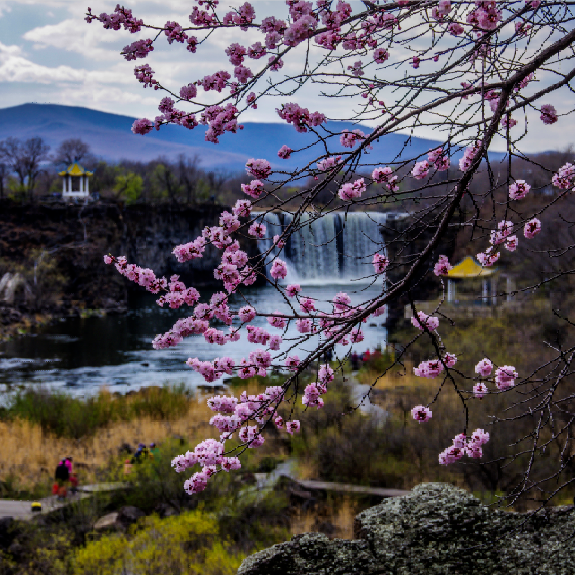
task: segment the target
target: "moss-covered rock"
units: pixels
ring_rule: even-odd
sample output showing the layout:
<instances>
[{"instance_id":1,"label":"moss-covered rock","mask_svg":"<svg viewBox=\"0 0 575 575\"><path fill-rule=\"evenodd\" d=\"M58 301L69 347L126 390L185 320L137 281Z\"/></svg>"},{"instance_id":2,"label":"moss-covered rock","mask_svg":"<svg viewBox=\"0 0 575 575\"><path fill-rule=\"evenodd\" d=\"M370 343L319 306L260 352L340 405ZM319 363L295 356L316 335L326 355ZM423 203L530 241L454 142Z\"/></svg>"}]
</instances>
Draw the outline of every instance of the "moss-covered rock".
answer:
<instances>
[{"instance_id":1,"label":"moss-covered rock","mask_svg":"<svg viewBox=\"0 0 575 575\"><path fill-rule=\"evenodd\" d=\"M388 499L358 515L355 521L356 540L330 540L323 535L314 533L295 536L291 541L276 545L245 559L237 575L345 575L349 574L412 575L416 574L531 575L546 573L556 575L572 575L575 571L575 511L572 505L541 511L534 515L519 514L490 509L466 491L443 483L426 483L417 487L407 496Z\"/></svg>"}]
</instances>

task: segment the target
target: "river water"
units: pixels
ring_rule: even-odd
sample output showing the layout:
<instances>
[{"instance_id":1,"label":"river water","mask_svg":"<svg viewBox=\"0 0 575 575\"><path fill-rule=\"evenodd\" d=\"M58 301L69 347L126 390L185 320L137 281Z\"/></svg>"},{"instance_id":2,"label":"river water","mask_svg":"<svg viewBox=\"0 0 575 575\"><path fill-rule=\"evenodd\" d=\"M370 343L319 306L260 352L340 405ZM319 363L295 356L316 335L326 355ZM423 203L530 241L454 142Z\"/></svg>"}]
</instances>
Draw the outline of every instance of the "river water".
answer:
<instances>
[{"instance_id":1,"label":"river water","mask_svg":"<svg viewBox=\"0 0 575 575\"><path fill-rule=\"evenodd\" d=\"M203 379L184 364L189 357L197 357L203 361L229 355L237 362L262 345L248 343L244 331L239 341L222 347L207 343L202 335L191 336L174 349L154 351L150 343L156 334L168 331L178 319L192 313L189 309L172 310L159 308L155 302L156 297L144 292L130 298L127 315L116 316L62 319L31 334L0 344L0 387L9 387L31 384L64 389L72 393L93 394L102 386L121 392L152 385L183 383L193 388L206 383ZM301 283L303 295L313 298L321 311L331 312L331 300L340 291L348 293L354 306L381 294L383 277L379 277L376 284L368 276L373 273L373 254L384 250L380 229L388 215L377 212L363 212L349 213L332 212L317 220L309 214L302 215L300 228L290 237L281 256L289 266L286 282ZM241 295L237 293L229 299L232 310L249 303L262 314L289 313L289 308L281 294L271 286L244 288ZM261 216L267 227L267 238L259 242L260 252L269 254L270 263L276 251L271 242L272 235L279 234L294 220L290 214L269 213ZM365 340L355 346L358 352L385 345L386 331L384 326L385 316L380 316L363 325ZM290 351L290 355L297 353L302 360L308 351L314 349L321 333ZM280 353L294 346L293 338L300 335L292 322L284 338ZM282 334L280 330L270 327L264 317L257 317L251 324L266 327L270 333ZM336 346L336 355L343 356L350 347ZM213 292L205 290L200 301L207 302Z\"/></svg>"},{"instance_id":2,"label":"river water","mask_svg":"<svg viewBox=\"0 0 575 575\"><path fill-rule=\"evenodd\" d=\"M43 327L36 332L0 344L0 385L36 384L80 394L92 394L105 385L112 391L124 392L146 386L182 382L192 387L205 384L204 379L184 364L189 357L209 360L226 355L238 361L262 345L247 342L245 330L238 342L229 343L223 347L207 343L202 335L192 335L175 348L164 350L154 350L150 343L157 333L168 331L176 320L190 314L189 308L177 310L163 309L155 304L155 298L144 295L130 298L128 314L83 318L67 318ZM355 304L378 295L382 288L377 286L355 286L331 284L302 286L303 293L324 303L317 306L327 311L332 307L325 303L340 291L347 291ZM243 290L246 299L262 313L271 313L289 309L275 289L265 286ZM384 325L385 315L370 319L363 327L366 340L356 345L358 352L385 345L386 331ZM263 317L257 317L252 323L266 328L272 334L281 334L281 330L271 327ZM288 329L281 351L294 344L287 339L299 335L293 326ZM313 349L314 336L306 345L298 346L297 352L302 359L306 349ZM246 301L235 295L232 301L232 309L236 309ZM341 356L350 348L336 345L336 354ZM202 292L202 302L208 299L212 292Z\"/></svg>"}]
</instances>

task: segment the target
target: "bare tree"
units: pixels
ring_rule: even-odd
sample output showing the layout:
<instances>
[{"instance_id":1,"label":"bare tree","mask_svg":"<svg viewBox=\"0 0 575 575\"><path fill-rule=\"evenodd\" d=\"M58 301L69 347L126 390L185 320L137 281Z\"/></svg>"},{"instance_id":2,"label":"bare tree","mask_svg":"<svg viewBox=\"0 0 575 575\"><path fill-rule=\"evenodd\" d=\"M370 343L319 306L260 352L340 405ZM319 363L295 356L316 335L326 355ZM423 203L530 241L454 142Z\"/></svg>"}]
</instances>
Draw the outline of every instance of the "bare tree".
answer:
<instances>
[{"instance_id":1,"label":"bare tree","mask_svg":"<svg viewBox=\"0 0 575 575\"><path fill-rule=\"evenodd\" d=\"M191 158L184 155L183 153L178 156L178 174L180 187L185 191L186 197L186 201L188 204L195 203L200 173L198 166L201 160L198 154L194 154Z\"/></svg>"},{"instance_id":2,"label":"bare tree","mask_svg":"<svg viewBox=\"0 0 575 575\"><path fill-rule=\"evenodd\" d=\"M24 143L16 138L11 137L0 143L0 159L4 160L11 171L17 175L21 190L26 193L31 200L37 178L42 170L41 163L48 160L50 147L41 137L28 138Z\"/></svg>"},{"instance_id":3,"label":"bare tree","mask_svg":"<svg viewBox=\"0 0 575 575\"><path fill-rule=\"evenodd\" d=\"M56 152L53 160L55 164L63 164L67 166L75 162L80 162L82 159L90 157L90 146L79 138L73 138L62 141Z\"/></svg>"}]
</instances>

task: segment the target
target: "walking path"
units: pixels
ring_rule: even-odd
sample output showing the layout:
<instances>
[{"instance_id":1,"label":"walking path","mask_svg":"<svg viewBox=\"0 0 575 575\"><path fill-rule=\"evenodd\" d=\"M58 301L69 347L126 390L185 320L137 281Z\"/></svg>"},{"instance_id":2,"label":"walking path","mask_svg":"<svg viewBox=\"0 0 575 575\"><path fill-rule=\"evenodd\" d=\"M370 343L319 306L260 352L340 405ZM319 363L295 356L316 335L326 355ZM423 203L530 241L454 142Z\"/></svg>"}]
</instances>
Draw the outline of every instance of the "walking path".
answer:
<instances>
[{"instance_id":1,"label":"walking path","mask_svg":"<svg viewBox=\"0 0 575 575\"><path fill-rule=\"evenodd\" d=\"M50 496L37 500L41 505L41 512L32 512L32 500L18 500L0 499L0 518L7 517L11 517L17 519L27 520L36 515L48 513L99 492L113 491L127 487L130 484L118 482L116 483L107 483L79 486L77 495L69 495L64 501L59 501L56 496Z\"/></svg>"}]
</instances>

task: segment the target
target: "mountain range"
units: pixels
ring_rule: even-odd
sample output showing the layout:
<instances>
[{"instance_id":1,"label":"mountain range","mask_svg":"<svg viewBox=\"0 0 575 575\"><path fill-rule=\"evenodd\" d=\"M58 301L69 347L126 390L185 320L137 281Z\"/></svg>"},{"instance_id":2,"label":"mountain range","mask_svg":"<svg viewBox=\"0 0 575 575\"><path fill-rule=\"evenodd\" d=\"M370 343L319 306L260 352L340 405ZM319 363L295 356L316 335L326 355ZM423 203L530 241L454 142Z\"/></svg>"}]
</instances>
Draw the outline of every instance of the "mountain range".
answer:
<instances>
[{"instance_id":1,"label":"mountain range","mask_svg":"<svg viewBox=\"0 0 575 575\"><path fill-rule=\"evenodd\" d=\"M305 166L323 152L319 144L313 145L316 135L309 133L298 133L293 126L286 123L244 123L244 128L235 134L227 133L220 137L220 143L216 145L203 139L206 127L201 125L191 131L182 127L173 125L165 126L144 136L132 134L131 127L135 118L86 108L49 104L26 103L22 105L0 109L0 141L11 136L22 139L40 136L54 149L64 140L71 138L79 138L89 144L94 154L110 162L116 162L123 159L147 162L162 156L175 159L180 153L190 157L198 156L200 168L209 169L219 168L231 172L242 171L248 158L265 158L277 169L292 169ZM436 141L398 134L389 134L379 139L370 153L372 164L385 164L391 162L399 151L404 150L402 157L416 157L439 145ZM360 125L344 122L326 122L327 129L336 133L345 130L361 129L366 135L372 129ZM311 147L293 155L288 161L277 158L277 151L285 144L293 150ZM336 138L332 138L337 144L332 151L343 151ZM504 154L493 153L493 159L500 159Z\"/></svg>"}]
</instances>

